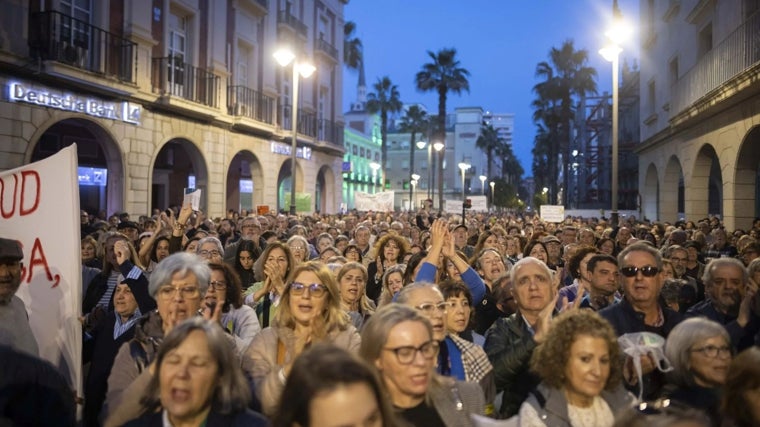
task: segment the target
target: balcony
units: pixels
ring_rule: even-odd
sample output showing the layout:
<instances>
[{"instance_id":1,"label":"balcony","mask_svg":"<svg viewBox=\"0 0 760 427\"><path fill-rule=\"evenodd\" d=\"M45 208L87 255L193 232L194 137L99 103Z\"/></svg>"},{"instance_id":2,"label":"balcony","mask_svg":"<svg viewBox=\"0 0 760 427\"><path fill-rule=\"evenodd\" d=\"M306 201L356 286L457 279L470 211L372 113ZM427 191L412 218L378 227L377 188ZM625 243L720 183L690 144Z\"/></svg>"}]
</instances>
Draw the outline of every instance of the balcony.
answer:
<instances>
[{"instance_id":1,"label":"balcony","mask_svg":"<svg viewBox=\"0 0 760 427\"><path fill-rule=\"evenodd\" d=\"M211 72L191 65L184 62L182 57L168 57L152 58L152 84L153 92L177 97L213 108L219 108L220 78Z\"/></svg>"},{"instance_id":2,"label":"balcony","mask_svg":"<svg viewBox=\"0 0 760 427\"><path fill-rule=\"evenodd\" d=\"M301 37L306 38L307 36L307 26L297 18L291 14L289 10L283 10L278 12L277 19L278 26L282 26L287 27L291 29Z\"/></svg>"},{"instance_id":3,"label":"balcony","mask_svg":"<svg viewBox=\"0 0 760 427\"><path fill-rule=\"evenodd\" d=\"M733 92L722 93L716 91L743 72L760 63L760 12L756 12L736 30L703 56L672 88L672 97L670 105L670 118L676 117L686 109L702 100L708 104L718 102L732 95Z\"/></svg>"},{"instance_id":4,"label":"balcony","mask_svg":"<svg viewBox=\"0 0 760 427\"><path fill-rule=\"evenodd\" d=\"M135 83L137 44L126 39L82 21L56 11L44 11L30 14L28 43L32 57L66 64L72 67L127 83Z\"/></svg>"},{"instance_id":5,"label":"balcony","mask_svg":"<svg viewBox=\"0 0 760 427\"><path fill-rule=\"evenodd\" d=\"M344 127L332 121L324 119L318 120L318 132L317 139L321 141L325 141L337 146L342 147L344 146Z\"/></svg>"},{"instance_id":6,"label":"balcony","mask_svg":"<svg viewBox=\"0 0 760 427\"><path fill-rule=\"evenodd\" d=\"M318 54L322 54L326 55L329 60L336 62L339 60L338 55L338 49L320 37L316 42L315 50Z\"/></svg>"},{"instance_id":7,"label":"balcony","mask_svg":"<svg viewBox=\"0 0 760 427\"><path fill-rule=\"evenodd\" d=\"M242 117L246 117L267 124L274 125L275 99L265 95L257 91L244 86L228 86L228 113L233 116Z\"/></svg>"},{"instance_id":8,"label":"balcony","mask_svg":"<svg viewBox=\"0 0 760 427\"><path fill-rule=\"evenodd\" d=\"M313 113L304 111L303 109L299 109L297 118L298 120L298 133L309 137L316 138L317 136L317 122L316 115ZM290 131L292 130L291 109L291 105L283 105L281 109L281 120L279 121L282 125L282 129Z\"/></svg>"}]
</instances>

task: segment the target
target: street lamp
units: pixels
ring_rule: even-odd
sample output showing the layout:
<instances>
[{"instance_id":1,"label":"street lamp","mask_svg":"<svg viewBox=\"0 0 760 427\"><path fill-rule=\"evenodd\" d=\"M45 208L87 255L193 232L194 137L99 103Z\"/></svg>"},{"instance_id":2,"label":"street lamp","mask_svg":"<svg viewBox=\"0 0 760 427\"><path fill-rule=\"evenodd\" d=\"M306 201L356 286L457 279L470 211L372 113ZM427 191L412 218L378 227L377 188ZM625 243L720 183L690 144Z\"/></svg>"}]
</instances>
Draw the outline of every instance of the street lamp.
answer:
<instances>
[{"instance_id":1,"label":"street lamp","mask_svg":"<svg viewBox=\"0 0 760 427\"><path fill-rule=\"evenodd\" d=\"M481 187L483 195L485 195L485 182L487 178L485 175L481 175L480 174L479 179L481 182Z\"/></svg>"},{"instance_id":2,"label":"street lamp","mask_svg":"<svg viewBox=\"0 0 760 427\"><path fill-rule=\"evenodd\" d=\"M492 180L489 184L491 192L491 203L492 207L494 207L495 197L494 191L495 189L495 182L493 181Z\"/></svg>"},{"instance_id":3,"label":"street lamp","mask_svg":"<svg viewBox=\"0 0 760 427\"><path fill-rule=\"evenodd\" d=\"M611 215L610 222L613 227L618 225L618 114L619 104L618 93L619 55L622 50L620 45L630 33L630 28L624 22L616 0L613 3L613 25L605 34L608 39L608 45L598 51L606 60L612 62L612 127L611 132L612 158L611 197Z\"/></svg>"},{"instance_id":4,"label":"street lamp","mask_svg":"<svg viewBox=\"0 0 760 427\"><path fill-rule=\"evenodd\" d=\"M441 152L445 147L444 143L438 141L433 144L433 147L437 154L436 154L438 158L437 161L439 169L438 174L438 181L439 203L439 212L443 212L443 182L443 155ZM435 171L434 176L435 178Z\"/></svg>"},{"instance_id":5,"label":"street lamp","mask_svg":"<svg viewBox=\"0 0 760 427\"><path fill-rule=\"evenodd\" d=\"M464 208L465 202L465 173L471 166L470 164L463 162L459 162L458 166L461 171L462 193L462 224L465 224L465 206Z\"/></svg>"},{"instance_id":6,"label":"street lamp","mask_svg":"<svg viewBox=\"0 0 760 427\"><path fill-rule=\"evenodd\" d=\"M412 210L414 205L416 204L414 203L415 197L415 189L418 183L420 178L420 174L413 173L411 176L412 179L410 183L411 183L412 191L412 195L410 199L410 210Z\"/></svg>"},{"instance_id":7,"label":"street lamp","mask_svg":"<svg viewBox=\"0 0 760 427\"><path fill-rule=\"evenodd\" d=\"M376 187L377 181L376 176L377 178L377 172L381 165L376 162L371 162L369 165L372 170L373 193L374 194L376 194Z\"/></svg>"},{"instance_id":8,"label":"street lamp","mask_svg":"<svg viewBox=\"0 0 760 427\"><path fill-rule=\"evenodd\" d=\"M282 48L276 51L273 56L280 65L285 67L292 63L293 64L292 71L292 94L291 117L292 136L291 147L291 188L290 215L296 215L296 166L297 136L298 100L298 94L299 74L304 78L310 77L316 69L315 66L307 62L298 62L295 55L291 50Z\"/></svg>"}]
</instances>

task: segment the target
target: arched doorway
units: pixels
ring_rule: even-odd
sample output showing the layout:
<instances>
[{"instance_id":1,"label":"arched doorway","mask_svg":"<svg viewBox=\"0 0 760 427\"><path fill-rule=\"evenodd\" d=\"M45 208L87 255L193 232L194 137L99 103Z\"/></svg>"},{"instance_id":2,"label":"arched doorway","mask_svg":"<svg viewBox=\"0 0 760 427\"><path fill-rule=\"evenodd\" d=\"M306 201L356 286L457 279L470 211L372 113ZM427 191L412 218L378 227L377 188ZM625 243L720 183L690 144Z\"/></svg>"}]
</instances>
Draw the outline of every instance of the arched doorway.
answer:
<instances>
[{"instance_id":1,"label":"arched doorway","mask_svg":"<svg viewBox=\"0 0 760 427\"><path fill-rule=\"evenodd\" d=\"M747 134L740 146L735 164L734 179L735 186L734 191L733 209L736 228L742 228L747 229L751 227L753 218L760 217L760 148L760 126L754 126Z\"/></svg>"},{"instance_id":2,"label":"arched doorway","mask_svg":"<svg viewBox=\"0 0 760 427\"><path fill-rule=\"evenodd\" d=\"M723 212L722 202L723 184L719 160L715 151L711 145L705 144L699 151L695 160L691 180L686 187L686 191L688 196L686 202L686 217L691 219L704 217L709 214L722 216Z\"/></svg>"},{"instance_id":3,"label":"arched doorway","mask_svg":"<svg viewBox=\"0 0 760 427\"><path fill-rule=\"evenodd\" d=\"M153 210L158 209L162 210L168 207L181 204L184 197L184 189L189 188L202 189L200 209L206 212L208 176L207 167L202 154L192 142L182 138L176 138L167 142L161 149L155 159L152 172L151 205Z\"/></svg>"},{"instance_id":4,"label":"arched doorway","mask_svg":"<svg viewBox=\"0 0 760 427\"><path fill-rule=\"evenodd\" d=\"M283 161L280 167L277 180L277 207L278 211L289 211L291 196L291 179L292 175L291 170L291 160L288 159ZM297 199L311 198L311 194L303 194L304 184L304 177L303 169L297 161L296 166L296 193ZM297 206L301 206L304 211L310 211L312 204L310 199L307 203L304 199L305 204L299 205L297 200Z\"/></svg>"},{"instance_id":5,"label":"arched doorway","mask_svg":"<svg viewBox=\"0 0 760 427\"><path fill-rule=\"evenodd\" d=\"M642 209L644 218L651 220L655 220L659 218L659 183L657 170L655 164L650 164L647 169L642 195Z\"/></svg>"},{"instance_id":6,"label":"arched doorway","mask_svg":"<svg viewBox=\"0 0 760 427\"><path fill-rule=\"evenodd\" d=\"M56 153L61 149L76 143L77 145L80 208L105 220L110 215L123 210L124 179L124 167L119 148L111 135L95 122L84 119L73 118L63 120L52 125L42 134L34 147L31 158L31 162L39 161Z\"/></svg>"},{"instance_id":7,"label":"arched doorway","mask_svg":"<svg viewBox=\"0 0 760 427\"><path fill-rule=\"evenodd\" d=\"M260 163L254 154L249 151L245 150L237 153L233 158L228 169L226 184L226 210L232 209L239 212L245 210L249 212L255 212L256 206L263 204L263 171Z\"/></svg>"},{"instance_id":8,"label":"arched doorway","mask_svg":"<svg viewBox=\"0 0 760 427\"><path fill-rule=\"evenodd\" d=\"M337 209L337 202L335 199L337 192L334 171L326 165L321 167L317 175L315 193L315 210L324 213L334 213Z\"/></svg>"},{"instance_id":9,"label":"arched doorway","mask_svg":"<svg viewBox=\"0 0 760 427\"><path fill-rule=\"evenodd\" d=\"M681 165L679 160L674 154L668 160L665 170L663 180L663 184L660 195L660 220L667 221L676 221L683 210L683 199L684 177Z\"/></svg>"}]
</instances>

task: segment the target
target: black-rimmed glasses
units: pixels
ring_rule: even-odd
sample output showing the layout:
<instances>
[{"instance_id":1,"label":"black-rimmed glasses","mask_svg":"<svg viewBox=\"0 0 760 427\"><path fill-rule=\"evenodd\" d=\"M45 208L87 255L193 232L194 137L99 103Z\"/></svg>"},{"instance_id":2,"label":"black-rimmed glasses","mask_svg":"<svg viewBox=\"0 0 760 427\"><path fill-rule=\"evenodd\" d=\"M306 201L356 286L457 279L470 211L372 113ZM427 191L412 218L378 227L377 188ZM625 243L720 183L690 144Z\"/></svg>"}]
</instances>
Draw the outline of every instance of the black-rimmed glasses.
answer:
<instances>
[{"instance_id":1,"label":"black-rimmed glasses","mask_svg":"<svg viewBox=\"0 0 760 427\"><path fill-rule=\"evenodd\" d=\"M715 358L719 356L728 356L732 355L732 348L728 346L719 346L721 347L709 345L698 348L690 349L691 352L701 352L705 356L709 358Z\"/></svg>"},{"instance_id":2,"label":"black-rimmed glasses","mask_svg":"<svg viewBox=\"0 0 760 427\"><path fill-rule=\"evenodd\" d=\"M431 340L418 347L410 346L404 346L392 348L384 348L384 350L394 352L399 363L404 365L411 364L419 351L425 359L430 360L434 358L438 353L439 345L438 341Z\"/></svg>"},{"instance_id":3,"label":"black-rimmed glasses","mask_svg":"<svg viewBox=\"0 0 760 427\"><path fill-rule=\"evenodd\" d=\"M226 290L227 286L227 283L223 281L217 281L213 280L209 282L210 287L214 290Z\"/></svg>"}]
</instances>

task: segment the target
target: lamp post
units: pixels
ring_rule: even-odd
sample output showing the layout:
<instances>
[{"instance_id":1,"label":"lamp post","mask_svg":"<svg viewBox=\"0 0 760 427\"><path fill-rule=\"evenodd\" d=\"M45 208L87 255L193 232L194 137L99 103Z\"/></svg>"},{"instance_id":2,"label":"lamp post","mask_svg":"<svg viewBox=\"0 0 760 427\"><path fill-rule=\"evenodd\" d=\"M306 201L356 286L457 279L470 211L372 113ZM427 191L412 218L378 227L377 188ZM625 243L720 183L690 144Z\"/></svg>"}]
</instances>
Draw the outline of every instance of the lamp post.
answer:
<instances>
[{"instance_id":1,"label":"lamp post","mask_svg":"<svg viewBox=\"0 0 760 427\"><path fill-rule=\"evenodd\" d=\"M428 149L427 168L428 172L427 177L428 193L427 197L429 200L430 196L430 159L431 155L430 153L431 149L430 148L431 146L424 141L421 140L416 142L416 144L417 148L421 150L426 148L427 145Z\"/></svg>"},{"instance_id":2,"label":"lamp post","mask_svg":"<svg viewBox=\"0 0 760 427\"><path fill-rule=\"evenodd\" d=\"M487 179L488 178L484 175L480 175L479 178L479 179L481 182L481 187L483 195L485 195L485 182Z\"/></svg>"},{"instance_id":3,"label":"lamp post","mask_svg":"<svg viewBox=\"0 0 760 427\"><path fill-rule=\"evenodd\" d=\"M630 32L630 28L623 22L622 15L618 6L617 0L613 0L613 25L605 34L608 40L608 45L598 51L606 60L612 62L612 105L611 144L612 152L611 203L611 215L610 222L613 227L618 225L618 116L619 102L618 95L619 55L622 50L620 43L626 39Z\"/></svg>"},{"instance_id":4,"label":"lamp post","mask_svg":"<svg viewBox=\"0 0 760 427\"><path fill-rule=\"evenodd\" d=\"M432 144L438 158L436 161L438 164L439 169L438 172L438 181L439 203L439 212L442 212L443 208L443 156L441 152L445 146L442 142L439 141ZM435 179L435 171L433 171L434 177Z\"/></svg>"},{"instance_id":5,"label":"lamp post","mask_svg":"<svg viewBox=\"0 0 760 427\"><path fill-rule=\"evenodd\" d=\"M290 209L290 215L296 215L296 170L297 134L298 104L298 94L299 74L305 78L310 77L316 69L313 65L307 62L298 62L294 53L288 49L279 49L273 55L278 63L282 66L285 67L292 63L292 94L291 117L292 136L291 145L291 186Z\"/></svg>"},{"instance_id":6,"label":"lamp post","mask_svg":"<svg viewBox=\"0 0 760 427\"><path fill-rule=\"evenodd\" d=\"M420 178L419 174L415 173L411 175L412 180L410 181L412 192L411 191L410 204L410 210L412 210L415 204L414 202L415 198L415 190Z\"/></svg>"},{"instance_id":7,"label":"lamp post","mask_svg":"<svg viewBox=\"0 0 760 427\"><path fill-rule=\"evenodd\" d=\"M465 224L465 186L465 173L471 166L470 164L463 162L459 162L458 166L461 171L462 194L462 224Z\"/></svg>"},{"instance_id":8,"label":"lamp post","mask_svg":"<svg viewBox=\"0 0 760 427\"><path fill-rule=\"evenodd\" d=\"M369 165L372 170L373 193L374 194L376 194L377 174L378 169L382 166L376 162L371 162Z\"/></svg>"},{"instance_id":9,"label":"lamp post","mask_svg":"<svg viewBox=\"0 0 760 427\"><path fill-rule=\"evenodd\" d=\"M495 200L495 196L494 192L495 188L495 182L493 181L492 180L489 184L491 192L491 202L492 208L495 207L494 204Z\"/></svg>"}]
</instances>

